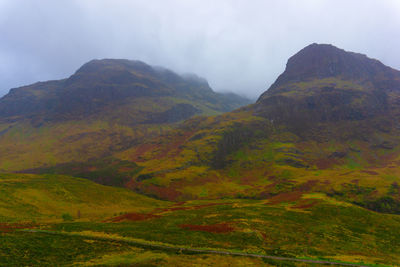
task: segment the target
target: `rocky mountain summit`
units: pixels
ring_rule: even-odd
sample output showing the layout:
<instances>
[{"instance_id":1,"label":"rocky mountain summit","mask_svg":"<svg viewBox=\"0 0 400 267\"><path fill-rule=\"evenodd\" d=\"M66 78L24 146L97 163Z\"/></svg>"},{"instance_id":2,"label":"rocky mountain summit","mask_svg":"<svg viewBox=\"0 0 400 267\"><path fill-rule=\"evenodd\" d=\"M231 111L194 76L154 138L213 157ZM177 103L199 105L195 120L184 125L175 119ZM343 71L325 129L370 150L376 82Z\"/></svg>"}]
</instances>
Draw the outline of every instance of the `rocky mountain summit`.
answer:
<instances>
[{"instance_id":1,"label":"rocky mountain summit","mask_svg":"<svg viewBox=\"0 0 400 267\"><path fill-rule=\"evenodd\" d=\"M0 118L17 119L35 118L46 121L78 119L93 115L107 117L110 111L131 109L132 101L140 98L157 102L154 108L139 109L143 113L150 113L141 121L149 121L151 117L157 117L157 124L164 115L155 113L165 112L173 117L166 118L167 122L176 121L187 118L195 114L200 114L207 109L212 112L226 112L248 103L247 99L234 95L216 93L211 89L206 80L195 75L179 75L170 70L160 67L153 67L143 62L121 59L105 59L101 60L93 60L80 67L73 75L66 79L56 81L40 82L19 88L11 89L7 95L0 99ZM160 103L160 98L169 98L169 103Z\"/></svg>"},{"instance_id":2,"label":"rocky mountain summit","mask_svg":"<svg viewBox=\"0 0 400 267\"><path fill-rule=\"evenodd\" d=\"M400 101L400 72L384 65L377 60L371 59L364 55L343 50L330 45L322 44L311 44L300 51L289 59L285 70L270 88L260 96L255 106L255 114L268 118L276 123L281 123L293 128L300 132L314 126L318 123L325 123L343 121L360 121L381 116L391 117L398 113Z\"/></svg>"}]
</instances>

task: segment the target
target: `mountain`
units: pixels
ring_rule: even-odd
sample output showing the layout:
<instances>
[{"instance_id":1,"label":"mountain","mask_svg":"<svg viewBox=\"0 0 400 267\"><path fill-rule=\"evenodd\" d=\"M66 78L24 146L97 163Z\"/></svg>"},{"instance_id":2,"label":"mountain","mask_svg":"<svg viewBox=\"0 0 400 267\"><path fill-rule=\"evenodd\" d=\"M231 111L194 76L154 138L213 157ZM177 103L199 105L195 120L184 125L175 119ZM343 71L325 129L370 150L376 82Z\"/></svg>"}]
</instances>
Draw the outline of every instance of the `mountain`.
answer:
<instances>
[{"instance_id":1,"label":"mountain","mask_svg":"<svg viewBox=\"0 0 400 267\"><path fill-rule=\"evenodd\" d=\"M93 60L85 64L70 77L62 80L36 83L31 85L13 89L0 100L0 118L4 120L35 119L43 122L52 121L80 119L86 117L109 119L122 121L126 124L176 122L198 114L215 114L232 110L238 107L249 103L249 101L236 95L215 93L209 86L207 81L193 74L181 76L165 68L150 66L142 62L118 59L106 59L102 60ZM141 115L126 116L128 114L141 112ZM144 107L143 104L154 105L152 108Z\"/></svg>"},{"instance_id":2,"label":"mountain","mask_svg":"<svg viewBox=\"0 0 400 267\"><path fill-rule=\"evenodd\" d=\"M16 171L71 162L84 162L90 159L108 157L115 152L141 142L141 139L156 136L174 127L177 122L199 115L217 115L249 103L249 100L233 94L223 94L214 92L206 80L193 74L179 75L170 70L160 67L153 67L142 62L119 59L106 59L102 60L93 60L85 64L67 79L37 83L12 90L0 100L0 171Z\"/></svg>"},{"instance_id":3,"label":"mountain","mask_svg":"<svg viewBox=\"0 0 400 267\"><path fill-rule=\"evenodd\" d=\"M400 98L400 72L364 55L345 51L331 45L313 44L301 50L289 59L285 70L276 81L255 103L218 116L186 118L195 114L217 113L223 105L210 99L220 96L212 91L205 80L194 75L179 75L159 67L151 67L143 63L123 60L102 60L87 63L68 79L16 89L2 99L4 124L0 125L0 168L6 171L63 174L86 178L107 185L124 186L143 194L167 200L212 199L223 197L262 199L295 192L319 192L375 210L400 214L400 197L398 189L400 170L397 166L400 156L398 144L400 140L399 110ZM37 105L25 105L28 110L7 108L25 102L17 99L33 99ZM188 119L180 123L173 123L182 119Z\"/></svg>"},{"instance_id":4,"label":"mountain","mask_svg":"<svg viewBox=\"0 0 400 267\"><path fill-rule=\"evenodd\" d=\"M342 50L330 45L312 44L289 59L285 71L256 103L214 116L191 116L191 110L198 114L217 114L226 103L211 100L216 96L203 79L193 75L175 75L160 67L150 67L137 62L96 61L86 64L69 79L17 89L1 100L4 106L0 126L0 170L14 173L0 173L0 265L8 266L101 265L189 266L193 265L272 266L303 266L311 264L329 264L359 266L391 265L400 266L400 178L399 76L399 72L365 56ZM130 189L99 185L91 181Z\"/></svg>"},{"instance_id":5,"label":"mountain","mask_svg":"<svg viewBox=\"0 0 400 267\"><path fill-rule=\"evenodd\" d=\"M323 45L313 44L306 47L289 59L285 70L271 87L259 97L255 109L256 114L270 119L277 123L285 123L295 130L302 131L314 126L318 123L323 123L345 121L359 121L381 117L387 124L391 124L391 117L399 115L400 72L384 65L379 61L369 58L364 55L345 51L330 45Z\"/></svg>"},{"instance_id":6,"label":"mountain","mask_svg":"<svg viewBox=\"0 0 400 267\"><path fill-rule=\"evenodd\" d=\"M400 214L399 167L400 152L398 147L400 132L399 122L400 72L366 56L342 50L331 45L311 44L289 59L285 71L269 89L261 95L256 103L216 117L190 119L177 128L162 135L116 154L119 159L134 161L143 168L127 186L139 192L169 200L204 199L225 197L267 199L280 196L284 198L309 192L318 192L377 211Z\"/></svg>"}]
</instances>

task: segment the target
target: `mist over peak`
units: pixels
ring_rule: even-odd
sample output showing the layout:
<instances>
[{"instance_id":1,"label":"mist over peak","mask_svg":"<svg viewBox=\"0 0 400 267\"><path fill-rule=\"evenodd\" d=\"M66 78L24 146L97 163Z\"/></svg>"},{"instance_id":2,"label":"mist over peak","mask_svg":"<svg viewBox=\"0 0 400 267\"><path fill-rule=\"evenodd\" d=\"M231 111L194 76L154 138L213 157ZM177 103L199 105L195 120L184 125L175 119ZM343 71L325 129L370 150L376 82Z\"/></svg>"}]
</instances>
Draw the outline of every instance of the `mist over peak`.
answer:
<instances>
[{"instance_id":1,"label":"mist over peak","mask_svg":"<svg viewBox=\"0 0 400 267\"><path fill-rule=\"evenodd\" d=\"M273 91L279 87L290 82L297 82L334 77L346 80L354 80L360 83L366 83L371 82L376 83L380 83L379 86L388 87L381 80L389 80L399 76L400 72L391 68L386 66L376 59L372 59L363 54L345 51L330 44L318 44L314 43L302 49L288 59L285 70L278 78L270 88L269 91ZM393 87L392 83L390 86Z\"/></svg>"},{"instance_id":2,"label":"mist over peak","mask_svg":"<svg viewBox=\"0 0 400 267\"><path fill-rule=\"evenodd\" d=\"M9 89L40 81L60 79L69 75L79 66L94 58L116 58L137 59L154 66L164 66L179 73L193 72L206 79L215 91L230 91L253 98L257 97L268 88L282 71L287 58L310 43L331 43L350 51L358 51L380 60L386 65L400 69L400 55L396 52L400 46L400 35L396 34L400 26L400 5L398 1L322 1L306 0L299 4L286 0L275 3L257 0L251 2L226 0L216 1L205 0L177 1L105 1L52 1L28 2L20 0L2 0L0 6L0 35L2 39L0 46L0 95L7 93Z\"/></svg>"}]
</instances>

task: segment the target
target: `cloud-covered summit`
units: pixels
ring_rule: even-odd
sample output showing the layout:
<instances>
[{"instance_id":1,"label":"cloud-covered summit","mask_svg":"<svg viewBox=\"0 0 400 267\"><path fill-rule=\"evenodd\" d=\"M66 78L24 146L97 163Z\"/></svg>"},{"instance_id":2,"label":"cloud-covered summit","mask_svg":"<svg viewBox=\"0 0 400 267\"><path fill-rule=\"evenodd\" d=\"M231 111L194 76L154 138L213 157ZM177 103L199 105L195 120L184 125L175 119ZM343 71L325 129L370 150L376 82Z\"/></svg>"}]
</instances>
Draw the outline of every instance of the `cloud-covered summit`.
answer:
<instances>
[{"instance_id":1,"label":"cloud-covered summit","mask_svg":"<svg viewBox=\"0 0 400 267\"><path fill-rule=\"evenodd\" d=\"M351 51L359 51L395 68L400 69L400 55L397 50L400 45L400 3L394 0L322 1L308 0L299 2L291 0L279 1L206 0L172 1L157 0L149 1L99 0L79 1L75 0L43 1L0 0L0 95L7 93L9 89L39 81L58 79L66 76L85 62L98 58L123 58L143 61L153 65L164 66L179 73L192 72L206 78L216 91L232 91L255 98L268 88L278 74L282 72L287 58L303 47L313 42L330 43Z\"/></svg>"}]
</instances>

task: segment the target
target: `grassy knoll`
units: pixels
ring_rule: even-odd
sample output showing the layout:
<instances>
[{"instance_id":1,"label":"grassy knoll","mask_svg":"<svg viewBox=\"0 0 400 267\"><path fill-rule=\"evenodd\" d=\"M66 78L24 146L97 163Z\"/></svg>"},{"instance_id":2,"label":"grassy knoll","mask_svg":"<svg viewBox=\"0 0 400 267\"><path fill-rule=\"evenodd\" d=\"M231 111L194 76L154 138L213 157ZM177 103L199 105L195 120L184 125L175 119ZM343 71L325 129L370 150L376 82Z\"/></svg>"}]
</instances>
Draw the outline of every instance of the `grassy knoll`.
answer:
<instances>
[{"instance_id":1,"label":"grassy knoll","mask_svg":"<svg viewBox=\"0 0 400 267\"><path fill-rule=\"evenodd\" d=\"M0 222L30 221L45 221L52 220L56 221L65 220L96 220L126 212L142 212L149 211L157 207L164 207L166 203L140 195L126 189L103 186L85 179L59 175L8 174L0 174Z\"/></svg>"}]
</instances>

